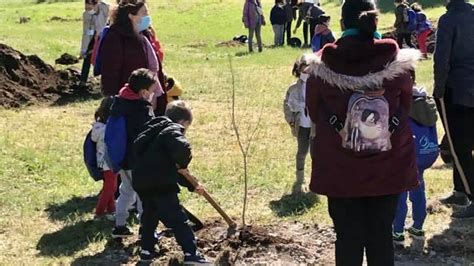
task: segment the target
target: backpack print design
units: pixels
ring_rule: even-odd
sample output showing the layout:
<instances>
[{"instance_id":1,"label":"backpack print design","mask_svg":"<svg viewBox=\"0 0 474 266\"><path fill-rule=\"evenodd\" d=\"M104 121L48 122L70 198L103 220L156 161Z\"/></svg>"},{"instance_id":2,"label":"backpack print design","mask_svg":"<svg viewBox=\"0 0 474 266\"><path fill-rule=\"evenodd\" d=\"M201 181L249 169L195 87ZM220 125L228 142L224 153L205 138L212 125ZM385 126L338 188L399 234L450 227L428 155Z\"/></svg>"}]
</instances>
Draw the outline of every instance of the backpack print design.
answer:
<instances>
[{"instance_id":1,"label":"backpack print design","mask_svg":"<svg viewBox=\"0 0 474 266\"><path fill-rule=\"evenodd\" d=\"M417 165L419 169L427 169L432 166L438 157L439 153L439 147L438 142L436 125L432 126L427 126L420 124L410 117L409 122L411 130L412 129L414 141L417 157Z\"/></svg>"},{"instance_id":2,"label":"backpack print design","mask_svg":"<svg viewBox=\"0 0 474 266\"><path fill-rule=\"evenodd\" d=\"M391 135L389 122L390 118L389 113L389 106L387 101L384 96L370 97L356 91L351 97L349 101L346 119L344 125L344 129L340 132L343 139L342 143L343 147L358 152L366 151L377 152L381 152L391 150L391 144L390 137Z\"/></svg>"}]
</instances>

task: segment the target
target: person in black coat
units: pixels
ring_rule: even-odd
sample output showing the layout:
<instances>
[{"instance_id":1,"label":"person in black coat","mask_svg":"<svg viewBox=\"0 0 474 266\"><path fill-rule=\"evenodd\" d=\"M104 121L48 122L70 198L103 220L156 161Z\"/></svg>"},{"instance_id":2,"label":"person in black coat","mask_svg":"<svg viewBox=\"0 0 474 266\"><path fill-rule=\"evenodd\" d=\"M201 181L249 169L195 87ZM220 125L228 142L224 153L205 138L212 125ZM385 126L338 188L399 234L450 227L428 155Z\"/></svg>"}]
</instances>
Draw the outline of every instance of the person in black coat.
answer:
<instances>
[{"instance_id":1,"label":"person in black coat","mask_svg":"<svg viewBox=\"0 0 474 266\"><path fill-rule=\"evenodd\" d=\"M285 29L286 37L286 41L287 45L290 45L290 40L292 37L292 23L294 19L295 21L297 16L296 12L298 8L297 5L297 1L291 0L285 0L284 11L285 9L286 17Z\"/></svg>"},{"instance_id":2,"label":"person in black coat","mask_svg":"<svg viewBox=\"0 0 474 266\"><path fill-rule=\"evenodd\" d=\"M141 250L140 257L142 262L152 261L157 255L154 246L156 242L154 235L159 220L167 227L172 229L177 242L181 247L184 253L184 264L192 263L197 264L207 263L203 257L198 253L195 238L191 228L187 222L188 218L181 207L178 195L180 191L178 184L187 187L189 191L194 191L201 194L204 189L199 185L195 187L178 173L178 169L186 169L192 159L191 148L189 143L185 136L186 130L192 122L192 113L188 106L182 101L174 101L168 105L164 116L153 119L147 123L144 130L136 139L133 146L136 164L133 170L133 187L142 201L143 213L141 220L142 230Z\"/></svg>"},{"instance_id":3,"label":"person in black coat","mask_svg":"<svg viewBox=\"0 0 474 266\"><path fill-rule=\"evenodd\" d=\"M434 56L434 76L435 82L434 97L445 103L448 126L444 125L452 138L454 149L466 179L468 188L463 182L457 167L453 167L454 191L450 196L441 200L444 204L469 205L466 209L454 213L452 217L461 218L469 218L474 217L473 195L468 195L474 191L474 160L472 154L474 147L474 45L474 15L473 6L462 0L451 0L447 6L447 12L439 19L436 42L436 48Z\"/></svg>"}]
</instances>

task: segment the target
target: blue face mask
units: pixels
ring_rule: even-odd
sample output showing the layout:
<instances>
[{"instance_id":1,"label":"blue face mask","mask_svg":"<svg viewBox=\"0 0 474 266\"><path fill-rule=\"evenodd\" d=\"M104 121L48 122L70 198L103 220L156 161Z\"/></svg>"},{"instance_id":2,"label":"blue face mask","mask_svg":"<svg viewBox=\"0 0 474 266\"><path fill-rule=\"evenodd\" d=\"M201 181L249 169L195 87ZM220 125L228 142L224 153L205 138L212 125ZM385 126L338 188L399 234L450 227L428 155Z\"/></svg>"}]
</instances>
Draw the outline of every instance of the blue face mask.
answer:
<instances>
[{"instance_id":1,"label":"blue face mask","mask_svg":"<svg viewBox=\"0 0 474 266\"><path fill-rule=\"evenodd\" d=\"M140 32L141 32L149 28L151 24L151 17L149 16L145 16L143 17L142 17L140 22L138 26L139 33Z\"/></svg>"}]
</instances>

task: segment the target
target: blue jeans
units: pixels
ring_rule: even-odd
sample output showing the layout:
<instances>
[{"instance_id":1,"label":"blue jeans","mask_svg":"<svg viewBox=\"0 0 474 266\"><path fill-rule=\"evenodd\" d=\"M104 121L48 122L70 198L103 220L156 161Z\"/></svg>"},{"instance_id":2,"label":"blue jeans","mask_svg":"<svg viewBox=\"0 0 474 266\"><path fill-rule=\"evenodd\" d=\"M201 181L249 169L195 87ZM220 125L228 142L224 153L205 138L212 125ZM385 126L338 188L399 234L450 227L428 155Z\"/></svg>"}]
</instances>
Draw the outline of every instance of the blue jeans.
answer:
<instances>
[{"instance_id":1,"label":"blue jeans","mask_svg":"<svg viewBox=\"0 0 474 266\"><path fill-rule=\"evenodd\" d=\"M420 230L423 228L423 225L427 215L426 208L426 203L425 186L423 176L424 170L419 169L419 174L418 178L420 182L419 186L413 190L406 192L401 193L399 197L397 211L395 218L393 227L395 233L403 233L404 231L405 222L408 210L407 203L408 196L412 203L412 207L413 227Z\"/></svg>"},{"instance_id":2,"label":"blue jeans","mask_svg":"<svg viewBox=\"0 0 474 266\"><path fill-rule=\"evenodd\" d=\"M274 33L274 45L277 46L283 46L284 42L285 24L280 24L282 25L274 24L276 25L272 25Z\"/></svg>"}]
</instances>

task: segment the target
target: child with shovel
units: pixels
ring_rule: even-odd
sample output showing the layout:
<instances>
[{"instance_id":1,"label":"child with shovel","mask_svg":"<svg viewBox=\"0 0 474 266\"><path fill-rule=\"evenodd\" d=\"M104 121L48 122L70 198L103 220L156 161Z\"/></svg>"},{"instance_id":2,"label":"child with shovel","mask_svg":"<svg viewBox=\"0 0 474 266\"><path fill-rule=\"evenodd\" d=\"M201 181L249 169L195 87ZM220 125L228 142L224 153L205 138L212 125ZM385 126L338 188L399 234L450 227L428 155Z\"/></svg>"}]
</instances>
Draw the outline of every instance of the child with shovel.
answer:
<instances>
[{"instance_id":1,"label":"child with shovel","mask_svg":"<svg viewBox=\"0 0 474 266\"><path fill-rule=\"evenodd\" d=\"M186 169L192 158L190 145L185 136L186 130L192 122L192 114L190 108L182 101L175 101L168 104L165 116L152 119L145 125L145 129L136 139L133 147L136 165L133 171L133 187L142 201L143 211L141 220L142 228L142 234L140 258L142 262L151 262L157 257L154 234L159 221L167 227L172 229L176 240L184 252L184 265L210 264L198 253L194 235L191 228L187 223L188 218L181 207L178 196L180 190L178 184L188 188L188 190L203 194L204 190L200 184L194 186L181 175L177 170Z\"/></svg>"}]
</instances>

